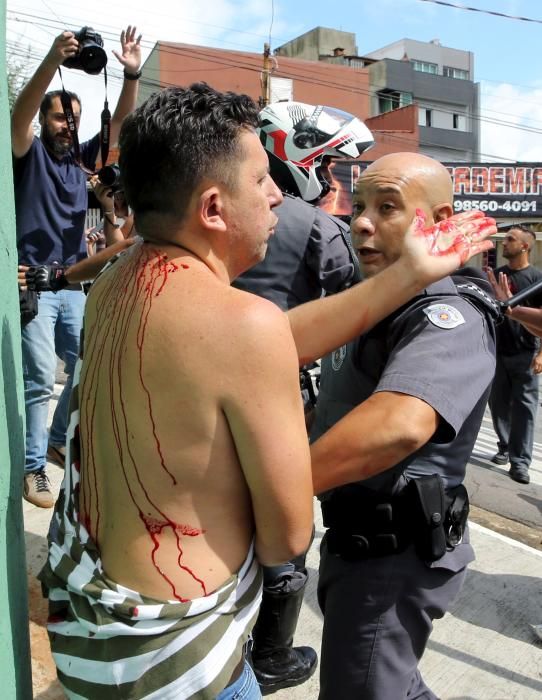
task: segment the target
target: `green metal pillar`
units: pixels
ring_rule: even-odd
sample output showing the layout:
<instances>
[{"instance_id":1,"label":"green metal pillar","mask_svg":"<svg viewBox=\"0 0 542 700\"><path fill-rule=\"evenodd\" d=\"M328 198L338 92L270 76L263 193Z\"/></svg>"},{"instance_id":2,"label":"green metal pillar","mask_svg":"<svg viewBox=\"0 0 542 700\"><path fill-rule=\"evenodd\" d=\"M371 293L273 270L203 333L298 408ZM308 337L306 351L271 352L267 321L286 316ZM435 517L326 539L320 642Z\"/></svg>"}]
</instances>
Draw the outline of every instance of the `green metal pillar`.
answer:
<instances>
[{"instance_id":1,"label":"green metal pillar","mask_svg":"<svg viewBox=\"0 0 542 700\"><path fill-rule=\"evenodd\" d=\"M6 75L5 48L0 51L0 122L3 126L0 132L0 359L1 366L0 385L0 675L1 683L0 698L26 700L32 698L27 591L22 504L22 482L24 458L24 412L21 363L21 350L18 297L16 274L17 263L8 102ZM0 45L5 46L5 0L0 0Z\"/></svg>"}]
</instances>

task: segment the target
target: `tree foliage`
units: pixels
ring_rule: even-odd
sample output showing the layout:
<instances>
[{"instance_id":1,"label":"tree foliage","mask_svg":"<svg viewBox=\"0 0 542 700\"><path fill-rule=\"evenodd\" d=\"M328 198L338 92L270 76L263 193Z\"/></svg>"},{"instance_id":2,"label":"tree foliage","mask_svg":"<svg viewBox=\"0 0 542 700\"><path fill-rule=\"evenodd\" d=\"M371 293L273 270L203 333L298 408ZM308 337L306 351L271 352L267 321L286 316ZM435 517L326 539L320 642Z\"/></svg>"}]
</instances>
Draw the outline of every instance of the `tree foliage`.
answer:
<instances>
[{"instance_id":1,"label":"tree foliage","mask_svg":"<svg viewBox=\"0 0 542 700\"><path fill-rule=\"evenodd\" d=\"M6 57L7 80L9 108L11 110L16 99L22 88L29 78L29 76L30 48L28 48L25 56L9 54Z\"/></svg>"}]
</instances>

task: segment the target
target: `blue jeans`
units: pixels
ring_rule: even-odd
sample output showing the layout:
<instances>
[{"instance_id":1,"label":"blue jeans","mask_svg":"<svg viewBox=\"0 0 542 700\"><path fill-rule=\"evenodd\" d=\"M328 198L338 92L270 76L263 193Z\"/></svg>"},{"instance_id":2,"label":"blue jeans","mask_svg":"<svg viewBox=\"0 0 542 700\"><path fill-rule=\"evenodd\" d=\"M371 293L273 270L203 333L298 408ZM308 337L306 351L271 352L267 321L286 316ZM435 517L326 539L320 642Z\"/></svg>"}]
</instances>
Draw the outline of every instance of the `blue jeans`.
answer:
<instances>
[{"instance_id":1,"label":"blue jeans","mask_svg":"<svg viewBox=\"0 0 542 700\"><path fill-rule=\"evenodd\" d=\"M69 403L73 373L79 350L80 335L86 297L82 291L74 290L63 290L56 293L50 292L42 292L38 300L38 315L22 328L22 350L26 419L26 449L25 472L37 471L45 466L48 440L56 446L65 446ZM49 437L47 430L49 400L53 394L57 360L57 356L64 362L67 381L59 400L54 414Z\"/></svg>"},{"instance_id":2,"label":"blue jeans","mask_svg":"<svg viewBox=\"0 0 542 700\"><path fill-rule=\"evenodd\" d=\"M258 700L262 698L258 683L252 669L246 660L245 660L243 669L238 679L233 683L225 688L216 698L216 700Z\"/></svg>"}]
</instances>

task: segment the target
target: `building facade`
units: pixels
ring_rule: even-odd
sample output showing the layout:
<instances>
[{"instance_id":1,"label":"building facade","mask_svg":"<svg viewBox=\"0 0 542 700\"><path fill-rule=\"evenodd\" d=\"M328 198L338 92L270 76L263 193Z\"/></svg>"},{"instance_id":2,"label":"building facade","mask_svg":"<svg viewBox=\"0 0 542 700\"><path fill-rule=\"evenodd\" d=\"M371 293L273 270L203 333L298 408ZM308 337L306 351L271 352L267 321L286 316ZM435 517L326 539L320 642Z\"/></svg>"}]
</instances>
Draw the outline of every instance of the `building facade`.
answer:
<instances>
[{"instance_id":1,"label":"building facade","mask_svg":"<svg viewBox=\"0 0 542 700\"><path fill-rule=\"evenodd\" d=\"M369 73L370 116L381 115L412 104L417 104L420 152L442 161L456 161L467 162L480 160L480 138L479 85L474 82L474 57L472 52L445 47L436 39L427 43L406 38L360 57L353 33L318 27L279 47L275 53L279 56L294 57L365 70Z\"/></svg>"},{"instance_id":2,"label":"building facade","mask_svg":"<svg viewBox=\"0 0 542 700\"><path fill-rule=\"evenodd\" d=\"M375 136L376 144L364 157L368 160L373 160L384 154L400 150L418 152L419 148L418 112L416 105L409 105L402 109L373 117L371 112L370 77L368 68L352 67L338 63L327 63L283 56L273 56L268 59L270 87L270 101L290 100L331 106L353 114L365 122ZM194 82L203 81L222 91L230 90L247 94L257 101L263 97L262 78L264 71L264 59L262 54L227 50L184 44L157 42L143 66L139 97L139 104L159 88L178 85L188 85Z\"/></svg>"}]
</instances>

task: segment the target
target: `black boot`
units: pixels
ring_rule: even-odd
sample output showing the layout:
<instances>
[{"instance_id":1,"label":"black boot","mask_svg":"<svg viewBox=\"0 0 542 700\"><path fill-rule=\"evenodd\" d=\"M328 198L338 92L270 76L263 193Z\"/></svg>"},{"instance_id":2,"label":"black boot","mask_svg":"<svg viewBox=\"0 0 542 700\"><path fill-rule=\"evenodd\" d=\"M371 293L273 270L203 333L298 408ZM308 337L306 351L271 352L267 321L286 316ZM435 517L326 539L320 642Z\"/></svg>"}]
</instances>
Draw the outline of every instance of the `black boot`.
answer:
<instances>
[{"instance_id":1,"label":"black boot","mask_svg":"<svg viewBox=\"0 0 542 700\"><path fill-rule=\"evenodd\" d=\"M253 631L252 665L263 696L283 688L299 685L307 680L315 671L318 659L315 650L310 647L293 647L293 639L307 581L307 574L298 571L283 575L272 586L264 587L262 602L258 618Z\"/></svg>"}]
</instances>

